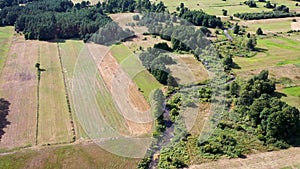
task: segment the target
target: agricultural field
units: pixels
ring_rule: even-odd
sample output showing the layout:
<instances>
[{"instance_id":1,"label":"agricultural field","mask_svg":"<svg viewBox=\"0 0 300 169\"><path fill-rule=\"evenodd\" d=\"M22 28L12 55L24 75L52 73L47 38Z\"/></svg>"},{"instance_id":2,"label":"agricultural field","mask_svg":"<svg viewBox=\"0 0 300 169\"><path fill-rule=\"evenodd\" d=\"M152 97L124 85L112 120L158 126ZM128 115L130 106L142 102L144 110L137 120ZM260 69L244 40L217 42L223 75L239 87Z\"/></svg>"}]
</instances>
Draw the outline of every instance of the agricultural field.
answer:
<instances>
[{"instance_id":1,"label":"agricultural field","mask_svg":"<svg viewBox=\"0 0 300 169\"><path fill-rule=\"evenodd\" d=\"M84 45L83 41L77 40L67 40L62 42L58 42L58 45L60 53L60 57L64 75L64 78L67 89L69 104L70 102L71 115L75 124L74 123L75 133L77 138L86 138L88 137L81 126L78 120L74 111L73 101L72 94L72 81L74 69L77 62L78 57Z\"/></svg>"},{"instance_id":2,"label":"agricultural field","mask_svg":"<svg viewBox=\"0 0 300 169\"><path fill-rule=\"evenodd\" d=\"M239 0L200 1L190 0L162 0L171 13L182 3L191 10L202 10L208 14L221 17L222 23L218 26L231 27L228 31L213 27L215 19L200 12L191 18L206 17L200 25L206 25L213 35L209 38L220 54L214 53L217 59L210 59L210 48L202 48L202 37L197 36L197 31L176 26L185 23L180 20L173 24L159 23L167 20L164 15L154 16L147 18L137 13L138 5L119 1L106 1L106 6L92 6L99 1L91 0L89 6L82 5L74 6L57 2L41 2L56 8L39 9L39 2L32 2L32 7L28 8L24 5L5 10L0 9L2 20L0 30L0 98L4 98L10 103L6 122L0 125L0 168L136 168L141 165L145 168L262 168L299 168L300 160L300 135L295 134L299 129L299 119L294 116L300 109L300 32L300 17L254 20L247 21L228 17L236 13L272 11L264 7L265 3L255 1L258 7L252 9ZM187 42L194 42L198 49L193 51L173 36L161 36L165 31L187 38ZM150 0L153 4L142 3L140 11L164 11L157 5L160 0ZM296 6L297 1L273 0L278 5L287 5L292 12L300 12L300 6ZM210 78L225 79L214 89ZM146 50L155 46L169 51L164 53ZM38 8L41 13L38 17L25 11ZM203 134L210 126L215 127L207 139ZM16 12L17 7L26 9L18 11L17 18L10 17L11 12ZM102 44L106 40L119 41L112 45ZM262 28L264 35L256 35L257 28ZM149 34L147 28L161 32L156 34ZM118 36L126 34L131 37L120 40ZM211 66L221 60L223 67ZM110 21L109 17L117 23L104 27ZM241 26L237 33L233 25L237 23ZM169 68L170 74L163 72L160 68ZM134 31L136 36L129 35L127 29ZM138 20L144 20L144 26L139 26ZM223 9L228 10L228 16L223 16ZM158 66L150 69L142 65ZM245 81L253 76L253 82ZM278 103L277 109L272 109L273 105ZM94 34L100 24L101 30ZM226 90L222 94L222 84ZM143 58L138 56L145 51ZM201 55L209 57L202 60ZM71 0L80 4L80 0Z\"/></svg>"},{"instance_id":3,"label":"agricultural field","mask_svg":"<svg viewBox=\"0 0 300 169\"><path fill-rule=\"evenodd\" d=\"M294 22L291 20L295 19L299 20L299 17L295 17L297 18L286 18L268 19L257 20L245 21L240 21L239 24L243 26L246 26L246 30L251 33L255 34L257 29L260 28L262 29L265 34L269 33L286 32L290 31L291 30L298 30L296 25L294 24L299 24L298 22Z\"/></svg>"},{"instance_id":4,"label":"agricultural field","mask_svg":"<svg viewBox=\"0 0 300 169\"><path fill-rule=\"evenodd\" d=\"M12 38L14 33L13 28L14 27L0 27L0 46L1 44L0 54L1 58L0 59L0 73L1 73L6 61L8 54L10 46L12 42Z\"/></svg>"},{"instance_id":5,"label":"agricultural field","mask_svg":"<svg viewBox=\"0 0 300 169\"><path fill-rule=\"evenodd\" d=\"M204 163L200 165L190 166L191 169L199 169L197 168L206 169L212 168L219 169L229 169L233 168L238 169L246 168L255 169L264 169L275 168L279 168L287 166L293 166L295 165L297 169L300 157L300 151L299 147L295 147L287 150L278 151L261 153L248 155L247 158L231 159L223 159L216 161L212 162Z\"/></svg>"},{"instance_id":6,"label":"agricultural field","mask_svg":"<svg viewBox=\"0 0 300 169\"><path fill-rule=\"evenodd\" d=\"M130 78L130 74L125 73L122 66L120 66L115 58L109 53L99 54L99 51L108 50L103 47L98 45L93 45L88 45L89 50L95 61L99 62L98 65L99 73L98 83L96 82L99 86L99 94L103 94L103 88L106 88L108 93L104 95L109 96L112 100L105 102L109 105L116 107L116 112L105 115L103 116L108 117L118 117L120 119L110 124L118 124L118 121L127 124L130 134L137 135L145 134L150 133L151 129L151 116L148 112L150 108L146 100L138 89L138 87L134 84L132 79ZM102 110L103 115L110 112L106 110ZM118 129L124 128L123 126L119 126ZM103 104L99 101L99 107ZM100 79L103 79L103 82L101 83ZM149 121L150 123L144 123ZM104 87L102 84L104 82ZM100 100L101 96L100 95L99 100Z\"/></svg>"},{"instance_id":7,"label":"agricultural field","mask_svg":"<svg viewBox=\"0 0 300 169\"><path fill-rule=\"evenodd\" d=\"M290 64L295 64L293 65L299 66L300 60L300 51L299 47L300 43L299 41L284 37L280 37L272 36L274 37L259 38L257 41L257 48L262 52L258 52L254 57L246 58L240 57L236 57L234 58L234 62L239 65L242 69L236 69L235 72L239 74L245 71L252 71L256 69L258 69L277 66L282 66Z\"/></svg>"},{"instance_id":8,"label":"agricultural field","mask_svg":"<svg viewBox=\"0 0 300 169\"><path fill-rule=\"evenodd\" d=\"M34 145L36 141L36 133L37 111L37 84L36 70L34 66L37 60L39 43L35 41L25 41L23 37L15 35L11 44L4 45L4 50L9 50L7 54L7 59L1 73L0 82L1 83L0 88L1 97L5 98L11 105L9 107L10 110L7 117L8 124L4 129L0 144L1 149L10 149L18 147L24 147ZM5 36L12 37L13 32L8 31L12 33ZM8 33L6 32L1 32L1 34ZM2 31L6 29L1 29Z\"/></svg>"},{"instance_id":9,"label":"agricultural field","mask_svg":"<svg viewBox=\"0 0 300 169\"><path fill-rule=\"evenodd\" d=\"M133 79L133 80L141 91L143 91L142 93L147 100L148 100L151 92L152 91L162 86L142 65L136 54L135 54L124 44L120 44L122 45L116 45L114 46L110 49L111 53L116 59L121 66L124 71L129 75L129 77Z\"/></svg>"},{"instance_id":10,"label":"agricultural field","mask_svg":"<svg viewBox=\"0 0 300 169\"><path fill-rule=\"evenodd\" d=\"M51 43L41 42L39 52L39 62L41 65L41 69L45 69L45 71L41 71L39 87L38 120L38 144L58 143L63 142L70 142L72 139L72 131L71 120L69 116L69 112L66 97L66 90L64 85L64 81L61 68L59 55L57 45L56 43Z\"/></svg>"},{"instance_id":11,"label":"agricultural field","mask_svg":"<svg viewBox=\"0 0 300 169\"><path fill-rule=\"evenodd\" d=\"M81 144L73 145L59 146L47 147L39 150L35 149L29 149L23 150L17 153L13 153L5 156L1 155L0 158L0 168L8 168L12 169L25 168L60 168L115 168L133 168L137 165L138 159L131 159L118 156L110 153L102 149L97 145L93 143L79 143Z\"/></svg>"},{"instance_id":12,"label":"agricultural field","mask_svg":"<svg viewBox=\"0 0 300 169\"><path fill-rule=\"evenodd\" d=\"M265 3L256 2L256 3L258 7L256 8L251 8L246 5L240 3L243 1L237 0L217 1L204 0L202 1L179 0L178 0L163 0L163 1L170 11L175 11L176 9L180 4L180 3L184 3L187 8L195 10L199 10L201 9L209 14L214 15L222 15L222 9L226 9L228 11L228 15L233 15L234 13L253 12L269 11L270 9L263 7ZM152 2L157 2L158 4L159 0L152 0Z\"/></svg>"},{"instance_id":13,"label":"agricultural field","mask_svg":"<svg viewBox=\"0 0 300 169\"><path fill-rule=\"evenodd\" d=\"M169 55L175 60L176 64L167 65L169 69L170 67L170 72L175 79L176 79L178 83L182 85L186 84L190 84L202 82L209 79L209 76L207 71L203 65L203 64L197 61L193 55L189 54L181 54L173 53Z\"/></svg>"}]
</instances>

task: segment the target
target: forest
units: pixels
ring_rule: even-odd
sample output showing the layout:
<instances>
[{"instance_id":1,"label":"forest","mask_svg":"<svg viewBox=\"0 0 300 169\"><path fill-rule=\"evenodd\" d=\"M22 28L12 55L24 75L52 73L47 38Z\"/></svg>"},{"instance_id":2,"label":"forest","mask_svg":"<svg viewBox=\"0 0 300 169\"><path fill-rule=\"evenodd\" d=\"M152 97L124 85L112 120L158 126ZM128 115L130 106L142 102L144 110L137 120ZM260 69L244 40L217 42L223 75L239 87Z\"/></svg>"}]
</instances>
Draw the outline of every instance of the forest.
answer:
<instances>
[{"instance_id":1,"label":"forest","mask_svg":"<svg viewBox=\"0 0 300 169\"><path fill-rule=\"evenodd\" d=\"M132 12L135 10L161 12L165 10L165 6L162 2L158 4L152 4L147 0L141 0L136 3L131 0L127 0L119 1L111 0L107 2L100 3L100 2L93 6L91 6L89 1L83 1L80 3L75 4L68 0L54 0L52 1L42 0L30 2L26 1L26 5L19 6L19 4L15 1L4 0L6 1L1 1L1 8L0 15L2 19L0 23L0 26L15 25L15 30L18 32L23 32L26 39L50 40L58 38L66 39L67 38L79 38L86 41L91 37L93 33L97 32L100 28L104 27L107 23L112 22L106 13L125 12ZM128 29L125 33L117 24L110 24L103 30L98 33L97 37L93 39L99 43L107 42L111 40L118 40L112 38L121 37L127 37L131 35ZM113 31L118 29L117 34L111 37L112 32L108 33L109 30Z\"/></svg>"}]
</instances>

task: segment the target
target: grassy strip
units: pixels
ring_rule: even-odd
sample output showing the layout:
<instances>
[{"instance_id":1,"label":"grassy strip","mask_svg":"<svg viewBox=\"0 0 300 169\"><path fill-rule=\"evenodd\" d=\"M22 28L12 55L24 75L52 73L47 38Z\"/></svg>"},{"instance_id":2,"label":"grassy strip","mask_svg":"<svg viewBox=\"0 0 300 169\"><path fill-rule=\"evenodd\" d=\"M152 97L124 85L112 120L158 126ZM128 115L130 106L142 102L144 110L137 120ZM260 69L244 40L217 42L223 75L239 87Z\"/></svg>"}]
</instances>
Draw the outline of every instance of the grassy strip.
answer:
<instances>
[{"instance_id":1,"label":"grassy strip","mask_svg":"<svg viewBox=\"0 0 300 169\"><path fill-rule=\"evenodd\" d=\"M84 44L82 41L78 40L66 40L65 42L59 43L59 45L61 52L61 60L63 67L66 85L69 98L70 106L73 118L74 124L75 122L74 126L76 131L76 137L79 138L79 137L88 138L87 134L86 134L78 120L76 116L72 98L72 84L73 74L74 68L76 64L76 60L77 60L81 50L82 50Z\"/></svg>"},{"instance_id":2,"label":"grassy strip","mask_svg":"<svg viewBox=\"0 0 300 169\"><path fill-rule=\"evenodd\" d=\"M46 70L41 73L41 77L39 93L39 133L38 137L39 141L39 144L53 144L59 142L68 142L72 140L72 136L71 125L67 122L69 122L69 116L67 103L65 95L66 95L64 87L63 77L61 73L61 67L59 61L59 57L57 51L57 47L56 43L40 42L41 46L41 56L40 58L41 68Z\"/></svg>"},{"instance_id":3,"label":"grassy strip","mask_svg":"<svg viewBox=\"0 0 300 169\"><path fill-rule=\"evenodd\" d=\"M9 26L10 27L0 27L0 47L1 45L0 52L0 77L2 73L2 70L6 62L8 55L9 50L12 42L13 32L13 27Z\"/></svg>"},{"instance_id":4,"label":"grassy strip","mask_svg":"<svg viewBox=\"0 0 300 169\"><path fill-rule=\"evenodd\" d=\"M72 129L72 135L73 133L72 141L70 142L74 142L76 141L76 137L75 128L74 121L72 113L71 108L69 97L69 95L67 89L65 74L63 68L63 66L61 56L61 51L58 43L57 42L57 47L59 59L60 64L61 68L61 70L63 78L65 92L67 104L70 120L71 125Z\"/></svg>"}]
</instances>

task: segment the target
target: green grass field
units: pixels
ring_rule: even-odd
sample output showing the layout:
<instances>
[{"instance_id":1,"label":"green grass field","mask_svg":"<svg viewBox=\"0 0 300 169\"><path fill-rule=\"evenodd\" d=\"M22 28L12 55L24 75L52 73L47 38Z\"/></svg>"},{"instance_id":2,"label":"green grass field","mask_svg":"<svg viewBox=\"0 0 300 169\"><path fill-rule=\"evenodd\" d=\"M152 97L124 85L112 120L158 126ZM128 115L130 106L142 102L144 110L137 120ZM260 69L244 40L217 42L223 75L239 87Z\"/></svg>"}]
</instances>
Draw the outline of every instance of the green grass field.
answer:
<instances>
[{"instance_id":1,"label":"green grass field","mask_svg":"<svg viewBox=\"0 0 300 169\"><path fill-rule=\"evenodd\" d=\"M0 75L2 71L2 70L8 55L9 48L11 44L12 39L14 31L13 32L14 28L10 26L8 27L0 27L0 47L1 45L0 52Z\"/></svg>"},{"instance_id":2,"label":"green grass field","mask_svg":"<svg viewBox=\"0 0 300 169\"><path fill-rule=\"evenodd\" d=\"M111 52L112 54L116 59L119 63L123 69L133 80L136 84L141 90L145 98L149 101L150 92L158 88L162 87L162 86L142 65L142 64L136 55L132 55L134 54L124 45L122 44L120 45L116 45L111 48Z\"/></svg>"},{"instance_id":3,"label":"green grass field","mask_svg":"<svg viewBox=\"0 0 300 169\"><path fill-rule=\"evenodd\" d=\"M300 100L300 86L298 86L296 87L284 88L283 91L285 93L292 96L299 97Z\"/></svg>"},{"instance_id":4,"label":"green grass field","mask_svg":"<svg viewBox=\"0 0 300 169\"><path fill-rule=\"evenodd\" d=\"M295 87L285 88L279 91L287 95L287 97L282 97L282 100L291 105L297 107L300 111L300 86Z\"/></svg>"},{"instance_id":5,"label":"green grass field","mask_svg":"<svg viewBox=\"0 0 300 169\"><path fill-rule=\"evenodd\" d=\"M257 42L258 43L257 48L261 49L262 51L263 52L258 52L258 54L253 57L247 58L239 57L235 57L234 60L241 68L242 69L235 69L235 72L239 72L253 70L261 68L266 68L274 66L280 66L288 64L292 64L299 65L300 63L300 42L296 40L291 39L284 37L267 37L269 38L258 39Z\"/></svg>"},{"instance_id":6,"label":"green grass field","mask_svg":"<svg viewBox=\"0 0 300 169\"><path fill-rule=\"evenodd\" d=\"M57 43L52 43L40 42L40 60L41 68L47 69L41 73L41 77L39 91L39 105L38 140L38 144L53 143L68 142L72 140L72 136L70 119L67 104L65 89L61 67L59 58L58 54Z\"/></svg>"}]
</instances>

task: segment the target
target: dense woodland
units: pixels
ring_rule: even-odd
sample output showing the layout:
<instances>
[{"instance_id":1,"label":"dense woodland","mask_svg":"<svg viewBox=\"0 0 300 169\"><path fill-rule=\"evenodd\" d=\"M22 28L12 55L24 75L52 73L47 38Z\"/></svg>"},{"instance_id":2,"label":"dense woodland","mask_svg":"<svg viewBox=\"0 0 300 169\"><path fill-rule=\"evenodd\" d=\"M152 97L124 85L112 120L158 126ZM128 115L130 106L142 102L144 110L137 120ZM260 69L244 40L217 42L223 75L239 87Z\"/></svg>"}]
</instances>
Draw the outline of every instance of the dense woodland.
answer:
<instances>
[{"instance_id":1,"label":"dense woodland","mask_svg":"<svg viewBox=\"0 0 300 169\"><path fill-rule=\"evenodd\" d=\"M131 35L131 32L127 31L121 31L119 26L116 24L111 24L106 26L111 20L106 13L125 12L129 11L132 12L136 9L138 10L160 12L164 11L165 7L163 3L155 4L151 4L149 0L141 0L136 3L131 0L126 0L120 1L112 0L91 6L90 5L89 1L83 1L80 3L74 4L68 0L55 0L51 1L45 0L41 0L30 2L26 1L26 5L19 6L16 1L5 0L1 1L2 6L0 13L1 19L0 26L15 25L15 30L18 32L23 32L26 39L30 39L49 40L57 38L78 38L88 40L92 35L94 33L105 26L105 28L101 31L92 39L99 43L117 40L112 38L123 37L127 37ZM111 36L113 33L108 31L116 31L118 34Z\"/></svg>"},{"instance_id":2,"label":"dense woodland","mask_svg":"<svg viewBox=\"0 0 300 169\"><path fill-rule=\"evenodd\" d=\"M201 10L192 10L192 11L185 7L184 6L183 2L177 9L178 12L179 10L179 16L197 26L203 26L211 28L217 28L215 27L222 28L223 28L223 24L220 18L213 15L209 15L204 12Z\"/></svg>"}]
</instances>

